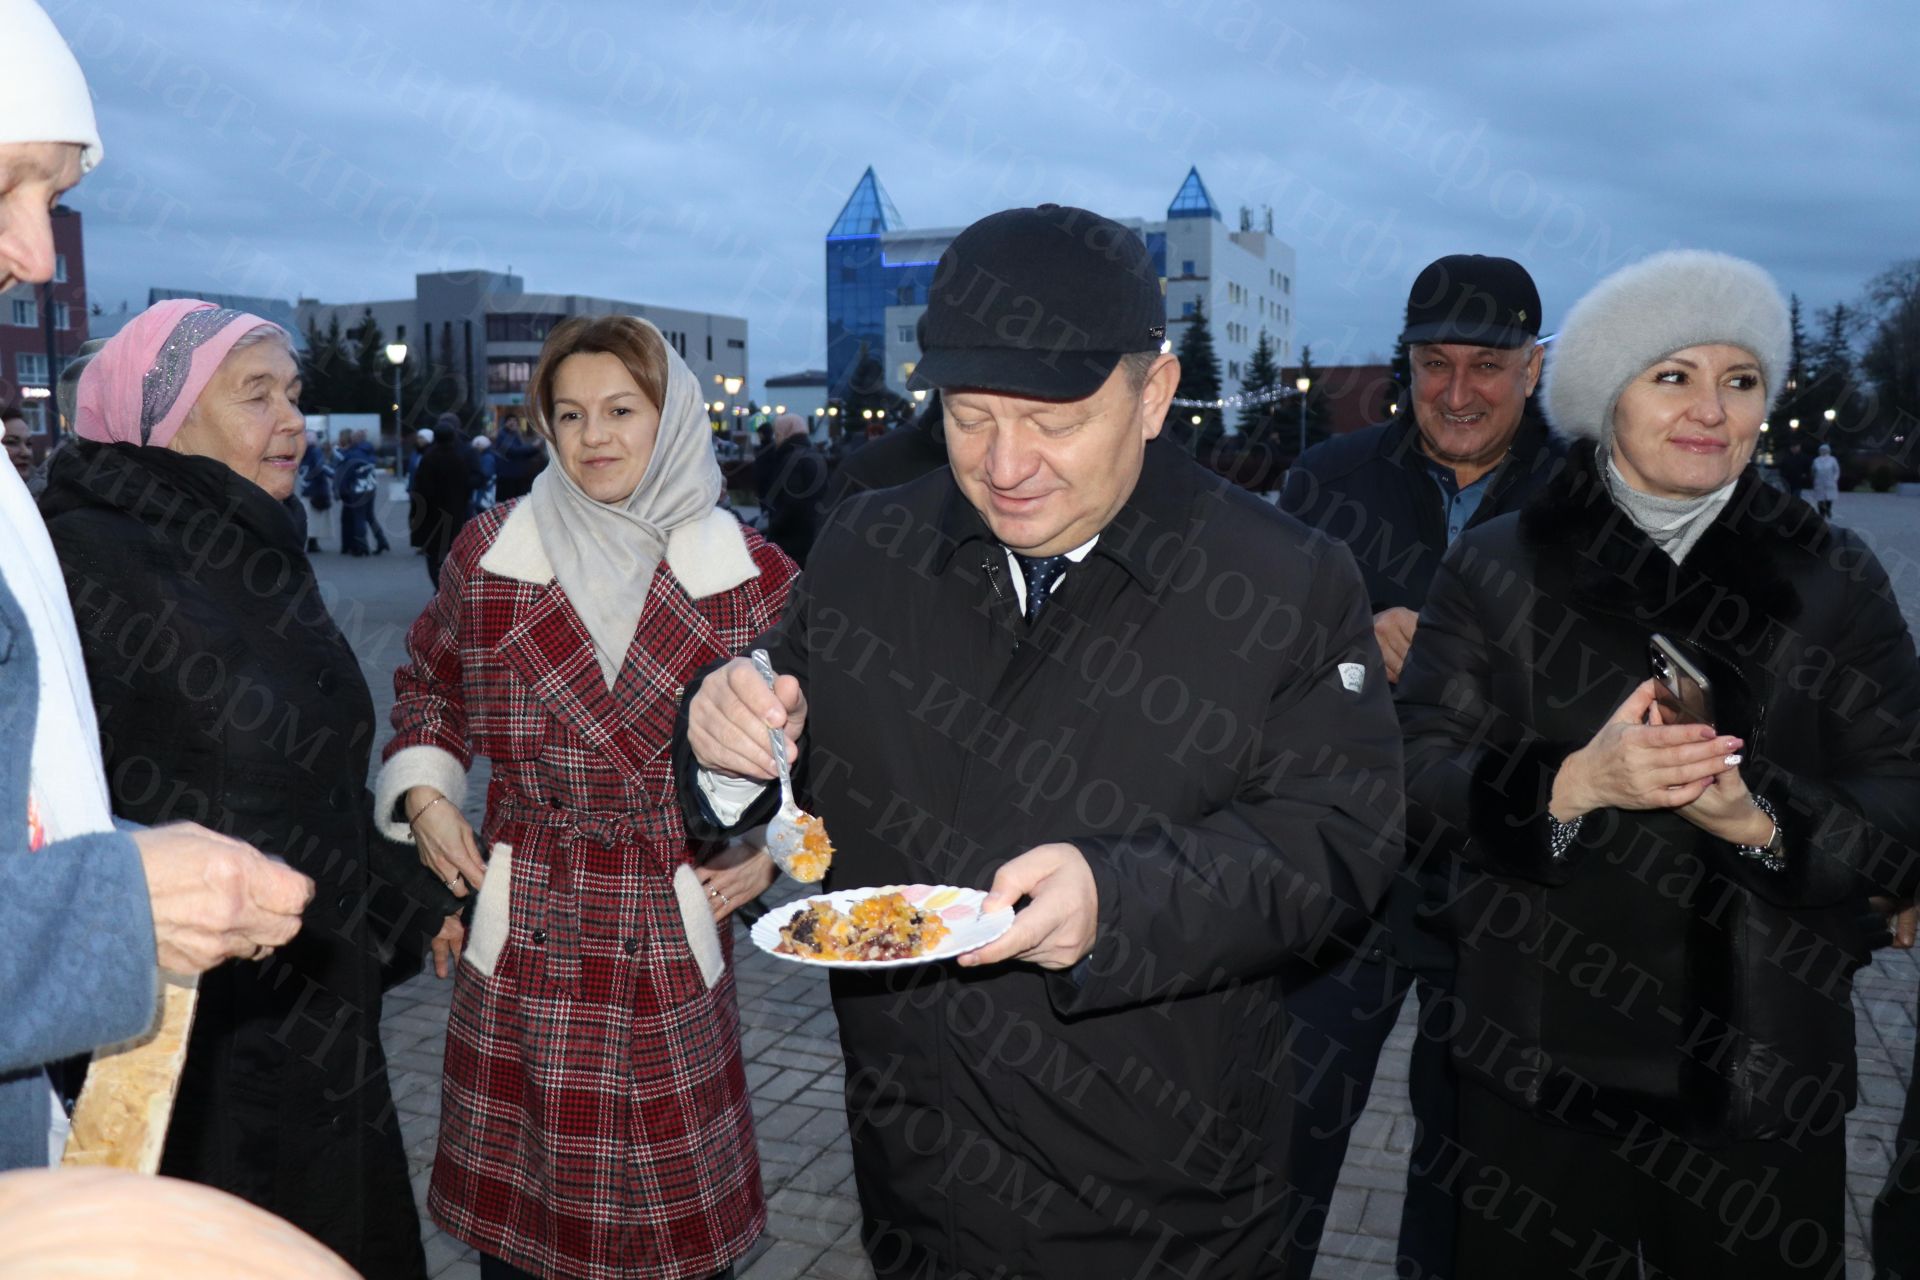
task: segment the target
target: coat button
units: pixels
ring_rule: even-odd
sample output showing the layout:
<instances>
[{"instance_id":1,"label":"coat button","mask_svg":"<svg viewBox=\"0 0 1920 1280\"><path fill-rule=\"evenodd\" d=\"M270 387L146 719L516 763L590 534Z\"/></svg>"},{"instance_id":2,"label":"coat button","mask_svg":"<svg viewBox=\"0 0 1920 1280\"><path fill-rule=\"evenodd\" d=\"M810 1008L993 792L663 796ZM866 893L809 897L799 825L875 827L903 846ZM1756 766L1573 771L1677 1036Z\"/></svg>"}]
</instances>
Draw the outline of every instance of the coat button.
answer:
<instances>
[{"instance_id":1,"label":"coat button","mask_svg":"<svg viewBox=\"0 0 1920 1280\"><path fill-rule=\"evenodd\" d=\"M329 796L329 805L335 812L345 812L349 808L351 799L350 794L346 787L341 786L334 789Z\"/></svg>"},{"instance_id":2,"label":"coat button","mask_svg":"<svg viewBox=\"0 0 1920 1280\"><path fill-rule=\"evenodd\" d=\"M337 911L342 915L351 915L356 904L354 895L350 890L340 894L335 903Z\"/></svg>"},{"instance_id":3,"label":"coat button","mask_svg":"<svg viewBox=\"0 0 1920 1280\"><path fill-rule=\"evenodd\" d=\"M547 932L542 928L535 928L531 934L532 941L537 945L544 945L547 939Z\"/></svg>"},{"instance_id":4,"label":"coat button","mask_svg":"<svg viewBox=\"0 0 1920 1280\"><path fill-rule=\"evenodd\" d=\"M555 796L549 799L548 803L550 807L557 810L563 807L562 801L559 797Z\"/></svg>"},{"instance_id":5,"label":"coat button","mask_svg":"<svg viewBox=\"0 0 1920 1280\"><path fill-rule=\"evenodd\" d=\"M338 676L332 667L320 669L315 682L317 689L324 694L330 694L336 690L338 683Z\"/></svg>"},{"instance_id":6,"label":"coat button","mask_svg":"<svg viewBox=\"0 0 1920 1280\"><path fill-rule=\"evenodd\" d=\"M632 957L638 953L639 945L636 939L629 938L622 942L622 949L628 957Z\"/></svg>"}]
</instances>

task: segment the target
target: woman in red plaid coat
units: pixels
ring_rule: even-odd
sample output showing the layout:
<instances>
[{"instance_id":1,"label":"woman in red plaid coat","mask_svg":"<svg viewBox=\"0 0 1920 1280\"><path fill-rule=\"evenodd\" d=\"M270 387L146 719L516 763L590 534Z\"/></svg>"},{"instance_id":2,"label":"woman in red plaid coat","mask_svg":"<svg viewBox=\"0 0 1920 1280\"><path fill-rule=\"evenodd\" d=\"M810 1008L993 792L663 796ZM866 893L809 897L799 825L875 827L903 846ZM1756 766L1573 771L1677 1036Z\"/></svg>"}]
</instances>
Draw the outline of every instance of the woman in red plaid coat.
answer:
<instances>
[{"instance_id":1,"label":"woman in red plaid coat","mask_svg":"<svg viewBox=\"0 0 1920 1280\"><path fill-rule=\"evenodd\" d=\"M446 1051L441 1133L427 1204L442 1228L482 1252L482 1277L695 1278L727 1275L764 1226L765 1212L741 1056L729 939L716 923L766 888L775 873L765 852L739 845L698 867L676 804L669 745L683 684L702 667L745 646L777 620L795 572L790 560L717 506L722 487L698 380L652 326L631 316L569 319L551 332L528 390L535 419L557 458L526 497L473 520L454 543L434 599L410 630L376 802L382 821L457 892L479 892L457 977ZM460 814L472 755L492 762L481 841Z\"/></svg>"}]
</instances>

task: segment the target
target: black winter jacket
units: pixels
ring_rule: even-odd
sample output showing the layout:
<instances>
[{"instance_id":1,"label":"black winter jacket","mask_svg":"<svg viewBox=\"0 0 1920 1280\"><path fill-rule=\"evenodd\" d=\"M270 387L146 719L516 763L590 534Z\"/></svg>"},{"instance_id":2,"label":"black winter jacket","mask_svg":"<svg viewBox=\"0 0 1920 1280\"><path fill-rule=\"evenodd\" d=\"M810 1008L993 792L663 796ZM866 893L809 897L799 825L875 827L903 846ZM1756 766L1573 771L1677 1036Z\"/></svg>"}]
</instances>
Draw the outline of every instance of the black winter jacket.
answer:
<instances>
[{"instance_id":1,"label":"black winter jacket","mask_svg":"<svg viewBox=\"0 0 1920 1280\"><path fill-rule=\"evenodd\" d=\"M763 497L765 537L803 568L816 538L828 484L828 463L808 439L795 436L763 455L771 458L772 474Z\"/></svg>"},{"instance_id":2,"label":"black winter jacket","mask_svg":"<svg viewBox=\"0 0 1920 1280\"><path fill-rule=\"evenodd\" d=\"M1444 504L1419 443L1417 426L1411 408L1391 420L1324 441L1310 449L1288 473L1280 501L1282 509L1348 546L1361 570L1374 613L1396 606L1420 610L1448 544ZM1565 443L1552 436L1530 401L1507 458L1467 527L1472 528L1524 505L1543 487L1565 453Z\"/></svg>"},{"instance_id":3,"label":"black winter jacket","mask_svg":"<svg viewBox=\"0 0 1920 1280\"><path fill-rule=\"evenodd\" d=\"M903 485L948 465L941 397L936 391L911 422L902 423L877 439L867 441L843 457L833 472L821 509L828 513L853 494Z\"/></svg>"},{"instance_id":4,"label":"black winter jacket","mask_svg":"<svg viewBox=\"0 0 1920 1280\"><path fill-rule=\"evenodd\" d=\"M473 487L467 461L455 443L436 440L422 455L411 484L410 524L415 546L436 548L443 557L470 515Z\"/></svg>"},{"instance_id":5,"label":"black winter jacket","mask_svg":"<svg viewBox=\"0 0 1920 1280\"><path fill-rule=\"evenodd\" d=\"M1410 842L1450 846L1474 869L1445 915L1460 945L1455 1065L1513 1101L1561 1124L1611 1131L1647 1121L1699 1142L1786 1137L1838 1124L1855 1099L1851 977L1884 930L1866 905L1870 894L1913 895L1920 875L1920 668L1884 571L1857 538L1746 472L1726 508L1678 567L1613 505L1585 443L1534 504L1459 538L1434 581L1398 695L1407 748ZM1716 728L1746 740L1743 780L1777 809L1788 866L1773 872L1669 811L1596 810L1564 856L1552 855L1545 809L1555 773L1648 674L1648 640L1658 631L1690 651L1714 687Z\"/></svg>"},{"instance_id":6,"label":"black winter jacket","mask_svg":"<svg viewBox=\"0 0 1920 1280\"><path fill-rule=\"evenodd\" d=\"M1359 564L1374 614L1398 606L1420 612L1448 543L1443 496L1420 449L1417 425L1410 408L1395 419L1316 444L1288 474L1280 502L1282 509L1347 545ZM1453 969L1452 947L1431 930L1429 917L1435 901L1448 895L1454 869L1443 858L1410 858L1389 894L1379 927L1364 940L1363 954L1376 962L1391 956L1428 974L1443 974ZM1466 528L1474 529L1530 501L1555 473L1567 449L1564 441L1551 435L1530 400L1507 457Z\"/></svg>"},{"instance_id":7,"label":"black winter jacket","mask_svg":"<svg viewBox=\"0 0 1920 1280\"><path fill-rule=\"evenodd\" d=\"M986 887L1004 861L1044 842L1071 841L1088 857L1099 891L1098 941L1076 971L937 965L834 975L856 1171L869 1253L880 1276L1029 1278L1271 1275L1283 1246L1290 1044L1276 976L1289 957L1330 929L1364 924L1401 857L1399 740L1360 585L1348 552L1158 444L1133 494L1087 557L1067 572L1031 632L1017 610L1005 554L947 472L849 500L832 517L770 648L776 669L799 677L810 703L802 755L806 792L838 846L830 887L926 882ZM682 720L676 746L690 817L702 818Z\"/></svg>"},{"instance_id":8,"label":"black winter jacket","mask_svg":"<svg viewBox=\"0 0 1920 1280\"><path fill-rule=\"evenodd\" d=\"M154 448L80 443L58 455L42 505L71 596L98 715L113 807L118 816L148 824L190 819L254 844L316 880L316 892L297 938L264 963L231 963L206 974L161 1171L225 1189L296 1223L370 1277L422 1275L418 1228L379 1038L381 956L396 945L414 958L455 902L411 853L372 834L366 776L374 729L373 706L358 663L321 600L302 543L279 502L219 462Z\"/></svg>"}]
</instances>

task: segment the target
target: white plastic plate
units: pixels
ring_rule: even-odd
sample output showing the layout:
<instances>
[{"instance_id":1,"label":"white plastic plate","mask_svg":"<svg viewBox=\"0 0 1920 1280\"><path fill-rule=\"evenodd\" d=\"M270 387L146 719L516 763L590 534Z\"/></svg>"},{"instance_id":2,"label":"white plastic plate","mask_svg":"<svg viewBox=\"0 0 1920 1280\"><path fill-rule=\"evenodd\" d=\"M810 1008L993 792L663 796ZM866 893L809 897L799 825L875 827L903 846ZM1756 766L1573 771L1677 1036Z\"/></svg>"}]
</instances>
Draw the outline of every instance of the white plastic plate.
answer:
<instances>
[{"instance_id":1,"label":"white plastic plate","mask_svg":"<svg viewBox=\"0 0 1920 1280\"><path fill-rule=\"evenodd\" d=\"M1008 907L983 915L980 910L987 893L977 889L935 885L891 885L845 890L794 900L770 911L753 925L749 936L759 948L784 961L818 967L864 970L900 967L942 961L981 947L999 937L1011 927L1015 912ZM900 892L910 903L923 911L935 913L947 924L949 932L934 949L924 955L891 960L859 961L822 960L778 951L781 929L798 913L806 910L813 902L824 901L845 914L858 901L894 892Z\"/></svg>"}]
</instances>

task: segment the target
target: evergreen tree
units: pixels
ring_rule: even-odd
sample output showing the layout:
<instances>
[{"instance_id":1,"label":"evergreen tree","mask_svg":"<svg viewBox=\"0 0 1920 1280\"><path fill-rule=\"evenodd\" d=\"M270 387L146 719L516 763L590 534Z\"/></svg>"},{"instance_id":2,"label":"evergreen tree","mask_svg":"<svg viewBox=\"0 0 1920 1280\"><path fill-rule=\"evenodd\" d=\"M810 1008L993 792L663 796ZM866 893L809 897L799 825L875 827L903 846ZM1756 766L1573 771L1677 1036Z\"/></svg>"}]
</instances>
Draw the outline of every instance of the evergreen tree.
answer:
<instances>
[{"instance_id":1,"label":"evergreen tree","mask_svg":"<svg viewBox=\"0 0 1920 1280\"><path fill-rule=\"evenodd\" d=\"M1302 347L1300 362L1296 376L1309 379L1309 390L1306 395L1305 430L1305 444L1308 449L1328 437L1329 414L1326 405L1326 394L1322 372L1312 362L1310 344ZM1300 404L1297 396L1291 400L1293 434L1287 437L1297 443L1299 438Z\"/></svg>"},{"instance_id":2,"label":"evergreen tree","mask_svg":"<svg viewBox=\"0 0 1920 1280\"><path fill-rule=\"evenodd\" d=\"M1221 369L1211 336L1203 301L1197 301L1177 350L1181 371L1176 398L1211 402L1221 398ZM1223 434L1224 428L1221 411L1209 404L1206 408L1195 409L1176 406L1173 413L1189 424L1192 415L1197 412L1203 418L1197 433L1202 439L1213 439Z\"/></svg>"},{"instance_id":3,"label":"evergreen tree","mask_svg":"<svg viewBox=\"0 0 1920 1280\"><path fill-rule=\"evenodd\" d=\"M302 411L310 414L375 413L381 415L384 430L408 430L432 423L442 412L453 412L465 423L477 422L479 411L451 371L430 364L423 349L414 348L402 370L401 393L403 423L393 422L393 369L385 357L386 336L369 311L350 329L343 330L336 314L324 332L310 322L305 331L307 349L302 362L303 388L300 402Z\"/></svg>"},{"instance_id":4,"label":"evergreen tree","mask_svg":"<svg viewBox=\"0 0 1920 1280\"><path fill-rule=\"evenodd\" d=\"M1822 310L1818 315L1821 331L1809 354L1812 378L1819 383L1844 385L1852 380L1854 369L1853 336L1858 324L1858 315L1843 302Z\"/></svg>"},{"instance_id":5,"label":"evergreen tree","mask_svg":"<svg viewBox=\"0 0 1920 1280\"><path fill-rule=\"evenodd\" d=\"M1780 422L1817 417L1822 404L1815 404L1813 383L1817 371L1811 367L1812 348L1805 331L1799 298L1796 294L1790 296L1790 342L1789 365L1772 414L1773 420ZM1786 441L1790 451L1795 442Z\"/></svg>"},{"instance_id":6,"label":"evergreen tree","mask_svg":"<svg viewBox=\"0 0 1920 1280\"><path fill-rule=\"evenodd\" d=\"M1267 330L1263 327L1241 383L1240 392L1244 402L1239 421L1240 430L1250 441L1265 438L1271 429L1277 407L1273 401L1273 394L1280 384L1280 369L1274 358L1273 348Z\"/></svg>"},{"instance_id":7,"label":"evergreen tree","mask_svg":"<svg viewBox=\"0 0 1920 1280\"><path fill-rule=\"evenodd\" d=\"M1802 319L1801 304L1796 292L1790 296L1790 356L1786 391L1790 393L1798 390L1805 382L1807 375L1807 339Z\"/></svg>"},{"instance_id":8,"label":"evergreen tree","mask_svg":"<svg viewBox=\"0 0 1920 1280\"><path fill-rule=\"evenodd\" d=\"M1411 393L1411 363L1409 346L1403 337L1397 337L1390 365L1392 378L1397 390L1392 394L1390 402L1406 403Z\"/></svg>"},{"instance_id":9,"label":"evergreen tree","mask_svg":"<svg viewBox=\"0 0 1920 1280\"><path fill-rule=\"evenodd\" d=\"M863 410L880 417L883 422L900 423L912 415L912 403L887 386L884 367L864 342L846 381L844 394L839 401L842 438L861 439L875 420L861 417Z\"/></svg>"}]
</instances>

